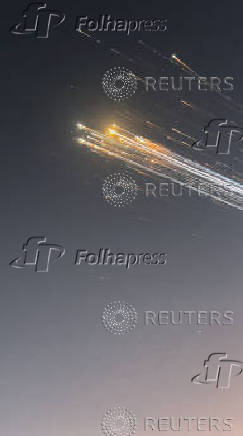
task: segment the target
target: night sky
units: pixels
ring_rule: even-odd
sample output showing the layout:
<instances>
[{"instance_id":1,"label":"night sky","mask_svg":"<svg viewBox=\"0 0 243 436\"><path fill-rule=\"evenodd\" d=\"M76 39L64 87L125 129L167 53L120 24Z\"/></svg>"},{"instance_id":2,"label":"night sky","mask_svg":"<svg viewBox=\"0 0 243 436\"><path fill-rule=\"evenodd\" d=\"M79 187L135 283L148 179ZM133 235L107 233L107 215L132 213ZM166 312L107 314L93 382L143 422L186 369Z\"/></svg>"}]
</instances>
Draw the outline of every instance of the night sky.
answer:
<instances>
[{"instance_id":1,"label":"night sky","mask_svg":"<svg viewBox=\"0 0 243 436\"><path fill-rule=\"evenodd\" d=\"M176 53L203 76L234 77L234 91L230 94L238 104L243 101L242 75L243 71L242 5L240 1L188 1L106 2L48 1L48 9L65 12L67 18L60 26L51 29L49 38L39 39L33 35L13 35L9 28L20 22L27 3L12 0L2 5L0 17L2 46L1 119L2 156L1 161L2 246L0 310L0 434L6 436L102 436L100 422L107 409L119 406L127 408L135 413L138 423L137 436L144 435L143 417L216 417L233 419L232 436L241 436L243 376L233 377L230 389L217 389L214 384L198 385L191 383L191 378L203 370L203 363L211 353L227 352L229 359L243 361L242 337L243 317L242 272L242 211L204 198L184 196L180 198L146 198L142 190L146 182L160 183L159 178L138 173L117 159L101 156L77 145L73 140L75 123L79 121L101 130L111 122L121 121L124 127L157 141L164 142L158 131L146 130L139 117L167 126L176 124L194 135L204 127L208 111L241 124L242 112L233 110L210 93L187 95L197 106L206 108L204 114L179 109L174 94L149 96L139 92L133 100L120 104L112 101L104 94L101 83L103 74L113 66L124 66L141 75L169 75L172 69L160 71L159 61L136 44L141 39L167 56ZM102 47L75 32L76 16L96 17L105 13L117 19L167 19L168 30L164 32L135 32L128 36L121 32L98 32L91 34L102 40ZM120 266L75 266L75 254L78 248L96 252L102 247L125 253L167 253L167 264L162 266L139 265L127 270ZM147 311L234 311L234 324L226 326L145 326L143 314ZM61 245L66 251L62 259L51 264L48 273L36 273L32 268L14 269L9 266L10 261L21 255L23 244L32 236L46 236L48 243ZM102 185L106 176L126 170L140 187L136 200L125 208L114 208L103 199ZM105 330L101 321L103 310L111 301L124 301L133 306L138 314L138 326L130 333L118 337ZM217 156L212 150L200 159L215 164L231 165L237 175L243 171L242 152L234 149L229 156ZM133 57L139 55L147 65L137 65L109 52L110 46ZM197 162L199 154L176 144L166 143L174 152L180 150ZM125 123L123 115L126 111L132 115Z\"/></svg>"}]
</instances>

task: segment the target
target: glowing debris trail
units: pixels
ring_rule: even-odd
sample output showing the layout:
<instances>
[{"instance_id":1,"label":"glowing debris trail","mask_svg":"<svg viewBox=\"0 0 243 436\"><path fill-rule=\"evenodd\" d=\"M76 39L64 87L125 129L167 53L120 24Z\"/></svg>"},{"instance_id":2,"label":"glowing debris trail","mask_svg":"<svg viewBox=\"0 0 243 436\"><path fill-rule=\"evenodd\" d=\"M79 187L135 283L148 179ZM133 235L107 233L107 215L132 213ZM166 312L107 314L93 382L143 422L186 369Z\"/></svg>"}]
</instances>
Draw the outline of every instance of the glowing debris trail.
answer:
<instances>
[{"instance_id":1,"label":"glowing debris trail","mask_svg":"<svg viewBox=\"0 0 243 436\"><path fill-rule=\"evenodd\" d=\"M103 155L107 155L122 160L135 169L161 177L168 178L174 182L178 182L191 189L227 205L243 210L243 185L232 178L228 178L202 165L171 151L161 144L155 143L141 136L137 136L130 132L115 125L114 124L103 133L100 131L92 129L80 123L76 123L77 133L75 140L79 144L85 145L91 150Z\"/></svg>"},{"instance_id":2,"label":"glowing debris trail","mask_svg":"<svg viewBox=\"0 0 243 436\"><path fill-rule=\"evenodd\" d=\"M183 69L190 72L190 73L195 74L196 74L195 71L194 71L184 62L175 54L172 54L170 58L171 60L171 62L173 62L180 66Z\"/></svg>"}]
</instances>

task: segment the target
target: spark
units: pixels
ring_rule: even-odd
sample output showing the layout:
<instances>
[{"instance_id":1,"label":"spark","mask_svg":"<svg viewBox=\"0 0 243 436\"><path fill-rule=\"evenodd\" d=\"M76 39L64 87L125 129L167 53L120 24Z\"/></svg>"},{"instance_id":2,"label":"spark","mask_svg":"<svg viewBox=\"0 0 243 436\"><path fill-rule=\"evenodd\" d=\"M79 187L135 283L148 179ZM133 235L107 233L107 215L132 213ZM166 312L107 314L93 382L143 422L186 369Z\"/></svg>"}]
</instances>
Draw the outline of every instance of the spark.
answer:
<instances>
[{"instance_id":1,"label":"spark","mask_svg":"<svg viewBox=\"0 0 243 436\"><path fill-rule=\"evenodd\" d=\"M198 163L192 160L170 150L163 144L153 142L149 139L137 135L118 126L109 128L103 133L85 126L81 130L78 123L76 142L81 145L85 145L89 149L98 153L104 155L124 161L129 166L139 172L143 171L147 174L151 174L167 178L175 182L179 182L186 187L205 195L222 203L243 210L243 187L241 183L233 178L228 178L204 165Z\"/></svg>"},{"instance_id":2,"label":"spark","mask_svg":"<svg viewBox=\"0 0 243 436\"><path fill-rule=\"evenodd\" d=\"M166 138L167 139L170 141L174 141L172 142L177 143L185 145L189 147L191 147L191 144L188 143L184 141L179 140L176 138L169 135L167 135Z\"/></svg>"},{"instance_id":3,"label":"spark","mask_svg":"<svg viewBox=\"0 0 243 436\"><path fill-rule=\"evenodd\" d=\"M117 134L115 133L117 132L113 129L109 128L108 131L111 135Z\"/></svg>"},{"instance_id":4,"label":"spark","mask_svg":"<svg viewBox=\"0 0 243 436\"><path fill-rule=\"evenodd\" d=\"M188 102L184 100L180 100L182 104L193 109L195 108Z\"/></svg>"},{"instance_id":5,"label":"spark","mask_svg":"<svg viewBox=\"0 0 243 436\"><path fill-rule=\"evenodd\" d=\"M175 54L172 54L171 57L171 61L175 63L180 66L187 71L191 72L191 73L195 74L195 72L184 62Z\"/></svg>"},{"instance_id":6,"label":"spark","mask_svg":"<svg viewBox=\"0 0 243 436\"><path fill-rule=\"evenodd\" d=\"M181 135L187 137L189 139L193 139L191 140L196 141L196 138L193 137L185 133L180 130L175 128L171 128L171 130L176 132Z\"/></svg>"},{"instance_id":7,"label":"spark","mask_svg":"<svg viewBox=\"0 0 243 436\"><path fill-rule=\"evenodd\" d=\"M78 122L76 125L77 129L81 130L85 130L86 128L86 126Z\"/></svg>"}]
</instances>

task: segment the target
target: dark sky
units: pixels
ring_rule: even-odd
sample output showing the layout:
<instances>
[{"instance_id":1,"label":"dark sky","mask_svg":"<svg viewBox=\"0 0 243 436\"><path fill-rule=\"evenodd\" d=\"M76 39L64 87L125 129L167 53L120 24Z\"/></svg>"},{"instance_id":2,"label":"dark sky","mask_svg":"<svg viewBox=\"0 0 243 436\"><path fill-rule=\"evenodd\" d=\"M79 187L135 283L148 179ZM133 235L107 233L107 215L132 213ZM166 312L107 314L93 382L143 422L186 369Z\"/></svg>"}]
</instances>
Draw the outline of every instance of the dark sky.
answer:
<instances>
[{"instance_id":1,"label":"dark sky","mask_svg":"<svg viewBox=\"0 0 243 436\"><path fill-rule=\"evenodd\" d=\"M235 418L232 436L241 436L243 377L233 378L231 389L221 391L212 386L200 386L190 383L191 377L199 372L210 353L225 352L234 360L243 360L242 339L242 212L201 198L145 198L140 190L135 202L126 208L114 208L103 200L101 188L104 178L124 168L119 161L105 159L76 146L72 139L74 122L82 120L97 128L115 118L117 107L103 93L100 80L105 71L125 62L74 33L75 17L79 15L95 17L105 13L122 19L168 19L167 32L142 35L142 39L165 54L177 53L203 75L233 76L235 85L234 96L239 103L243 98L242 76L243 70L242 5L241 1L172 1L90 2L48 1L48 8L67 13L65 23L52 31L48 39L38 39L31 35L16 36L10 33L10 27L20 22L22 13L27 4L15 1L5 2L1 8L2 73L1 85L2 155L1 162L2 246L0 310L0 434L7 436L62 436L101 435L100 418L108 408L118 405L134 410L139 422L138 436L144 433L142 422L144 416L210 416ZM234 326L207 327L200 333L192 326L145 328L142 317L145 310L201 310L234 311ZM106 246L116 252L167 252L169 261L162 267L139 266L128 271L118 267L74 266L75 251L79 248L94 251ZM28 268L21 270L9 268L9 262L21 254L21 247L30 236L46 236L48 243L61 244L66 250L65 256L51 267L48 273L39 274ZM105 331L100 321L105 305L114 300L124 300L135 307L139 315L138 327L130 334L118 338ZM99 35L107 45L134 54L138 35L112 34ZM163 100L161 113L137 99L129 108L163 121ZM233 117L240 123L241 117L217 104L218 116ZM140 186L152 179L128 171ZM171 104L170 108L172 120L176 118ZM238 160L237 169L242 171L242 163ZM181 119L189 122L185 114Z\"/></svg>"}]
</instances>

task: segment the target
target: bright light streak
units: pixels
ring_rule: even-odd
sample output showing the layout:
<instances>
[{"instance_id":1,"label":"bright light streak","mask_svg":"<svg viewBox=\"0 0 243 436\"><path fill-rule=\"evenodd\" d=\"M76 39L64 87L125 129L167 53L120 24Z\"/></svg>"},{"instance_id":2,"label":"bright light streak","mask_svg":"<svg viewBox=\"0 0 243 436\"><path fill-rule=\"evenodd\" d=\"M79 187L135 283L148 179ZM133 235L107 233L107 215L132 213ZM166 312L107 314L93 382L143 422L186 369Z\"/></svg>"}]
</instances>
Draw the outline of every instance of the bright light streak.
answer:
<instances>
[{"instance_id":1,"label":"bright light streak","mask_svg":"<svg viewBox=\"0 0 243 436\"><path fill-rule=\"evenodd\" d=\"M243 185L233 178L228 178L213 170L181 155L170 150L166 146L154 142L146 138L134 134L116 125L116 130L110 128L104 133L87 127L80 129L80 125L78 122L77 127L77 135L76 142L84 145L90 149L98 153L122 160L137 171L142 170L149 174L167 178L175 182L178 182L191 189L206 195L222 203L227 204L238 209L243 210Z\"/></svg>"}]
</instances>

